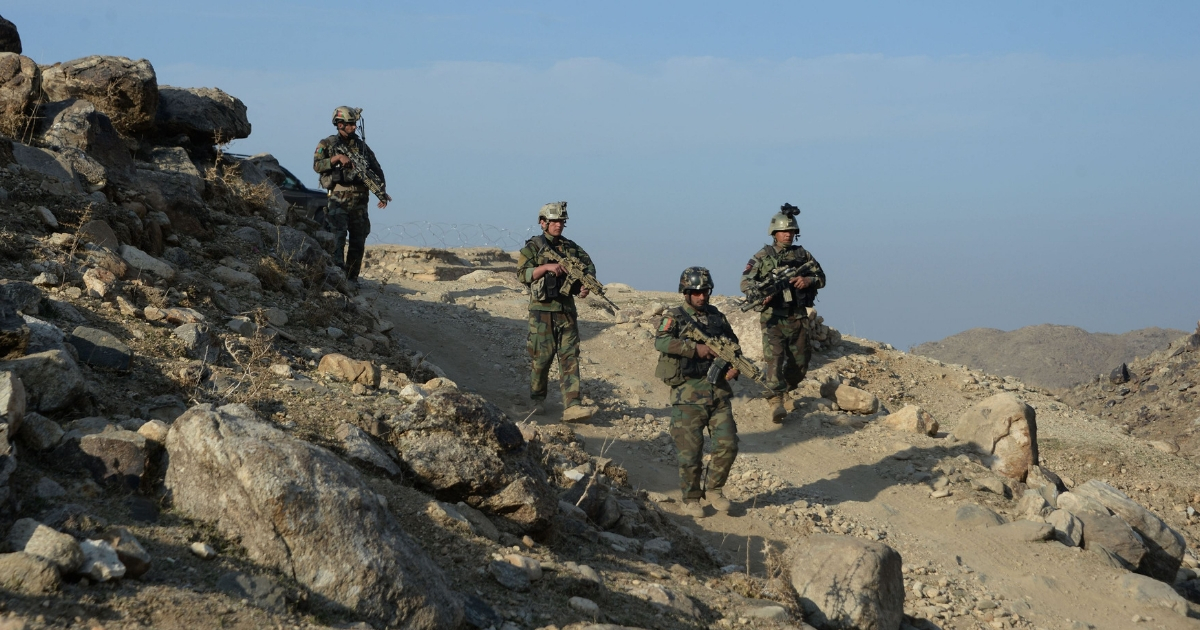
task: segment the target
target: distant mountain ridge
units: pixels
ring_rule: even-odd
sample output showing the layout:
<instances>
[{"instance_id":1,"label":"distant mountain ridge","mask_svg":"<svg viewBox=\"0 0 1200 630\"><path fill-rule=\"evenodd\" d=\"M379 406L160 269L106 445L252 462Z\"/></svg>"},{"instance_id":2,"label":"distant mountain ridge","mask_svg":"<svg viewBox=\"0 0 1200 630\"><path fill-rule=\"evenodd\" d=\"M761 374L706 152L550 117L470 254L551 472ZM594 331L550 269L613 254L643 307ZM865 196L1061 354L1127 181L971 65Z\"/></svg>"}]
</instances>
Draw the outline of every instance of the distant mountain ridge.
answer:
<instances>
[{"instance_id":1,"label":"distant mountain ridge","mask_svg":"<svg viewBox=\"0 0 1200 630\"><path fill-rule=\"evenodd\" d=\"M913 347L910 352L950 363L960 364L1001 376L1012 376L1026 383L1047 388L1067 388L1092 378L1098 373L1107 373L1119 365L1169 346L1172 341L1188 333L1179 330L1150 327L1120 334L1091 333L1079 327L1048 324L1042 324L1009 331L987 328L974 328L948 337L940 341L928 342Z\"/></svg>"}]
</instances>

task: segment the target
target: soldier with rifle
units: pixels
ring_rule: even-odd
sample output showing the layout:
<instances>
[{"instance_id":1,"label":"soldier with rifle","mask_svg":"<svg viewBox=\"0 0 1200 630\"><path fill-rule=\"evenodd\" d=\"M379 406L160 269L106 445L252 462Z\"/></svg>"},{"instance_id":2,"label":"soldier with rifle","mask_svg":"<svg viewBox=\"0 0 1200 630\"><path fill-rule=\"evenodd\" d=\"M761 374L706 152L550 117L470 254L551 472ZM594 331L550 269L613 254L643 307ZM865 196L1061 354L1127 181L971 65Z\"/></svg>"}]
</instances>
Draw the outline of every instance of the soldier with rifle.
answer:
<instances>
[{"instance_id":1,"label":"soldier with rifle","mask_svg":"<svg viewBox=\"0 0 1200 630\"><path fill-rule=\"evenodd\" d=\"M356 133L361 116L362 109L342 106L335 109L332 120L338 132L320 141L314 153L314 169L320 176L320 185L328 190L326 217L336 238L334 255L335 263L345 270L347 279L357 284L367 237L370 231L370 222L367 208L370 191L378 197L378 209L385 208L391 198L386 194L384 174L372 151Z\"/></svg>"},{"instance_id":2,"label":"soldier with rifle","mask_svg":"<svg viewBox=\"0 0 1200 630\"><path fill-rule=\"evenodd\" d=\"M737 379L740 373L739 366L757 377L757 367L740 354L737 338L725 316L714 306L709 304L713 283L709 271L701 267L690 267L681 274L678 291L683 294L683 303L665 311L655 339L655 347L660 353L655 375L671 387L670 400L672 407L670 431L676 445L684 513L700 519L706 515L700 502L704 497L718 511L727 512L732 506L722 491L738 451L738 438L730 401L733 394L729 381ZM706 486L702 486L703 431L707 426L712 443Z\"/></svg>"},{"instance_id":3,"label":"soldier with rifle","mask_svg":"<svg viewBox=\"0 0 1200 630\"><path fill-rule=\"evenodd\" d=\"M743 271L740 288L748 296L743 310L754 308L761 311L760 322L771 420L780 424L790 409L785 406L785 395L804 379L811 357L811 349L805 336L805 325L809 307L813 306L817 290L826 286L825 273L810 253L793 242L800 232L796 218L800 208L785 203L771 219L768 231L774 241L754 254Z\"/></svg>"},{"instance_id":4,"label":"soldier with rifle","mask_svg":"<svg viewBox=\"0 0 1200 630\"><path fill-rule=\"evenodd\" d=\"M561 236L568 217L566 201L543 204L539 212L539 224L543 233L528 240L518 254L518 280L530 288L528 350L531 361L531 414L544 415L550 369L556 355L559 363L564 422L578 422L590 419L597 409L582 404L579 365L579 336L574 296L585 298L595 289L603 296L603 288L595 278L596 269L587 253L574 242Z\"/></svg>"}]
</instances>

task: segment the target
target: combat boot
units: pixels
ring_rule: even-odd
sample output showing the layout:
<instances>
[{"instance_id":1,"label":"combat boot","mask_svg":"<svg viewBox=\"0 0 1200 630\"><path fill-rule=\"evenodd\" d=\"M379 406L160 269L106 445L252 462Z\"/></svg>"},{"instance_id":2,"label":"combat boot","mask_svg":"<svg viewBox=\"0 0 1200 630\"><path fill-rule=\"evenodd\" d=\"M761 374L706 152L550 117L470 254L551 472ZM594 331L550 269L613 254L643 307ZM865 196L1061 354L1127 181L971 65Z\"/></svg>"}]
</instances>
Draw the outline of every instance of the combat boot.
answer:
<instances>
[{"instance_id":1,"label":"combat boot","mask_svg":"<svg viewBox=\"0 0 1200 630\"><path fill-rule=\"evenodd\" d=\"M771 409L771 419L773 423L782 424L784 417L788 414L784 406L782 396L774 396L767 399L768 405Z\"/></svg>"},{"instance_id":2,"label":"combat boot","mask_svg":"<svg viewBox=\"0 0 1200 630\"><path fill-rule=\"evenodd\" d=\"M517 409L517 415L524 419L531 416L540 416L545 414L545 406L544 401L538 400L531 402L530 406Z\"/></svg>"},{"instance_id":3,"label":"combat boot","mask_svg":"<svg viewBox=\"0 0 1200 630\"><path fill-rule=\"evenodd\" d=\"M704 509L700 502L694 498L690 500L684 500L682 506L682 513L687 516L690 516L697 519L705 517Z\"/></svg>"},{"instance_id":4,"label":"combat boot","mask_svg":"<svg viewBox=\"0 0 1200 630\"><path fill-rule=\"evenodd\" d=\"M582 422L590 419L596 411L595 407L580 405L574 405L564 409L562 418L563 422Z\"/></svg>"},{"instance_id":5,"label":"combat boot","mask_svg":"<svg viewBox=\"0 0 1200 630\"><path fill-rule=\"evenodd\" d=\"M732 506L731 502L723 496L723 489L713 489L715 490L710 490L706 493L709 499L709 502L716 511L727 514Z\"/></svg>"}]
</instances>

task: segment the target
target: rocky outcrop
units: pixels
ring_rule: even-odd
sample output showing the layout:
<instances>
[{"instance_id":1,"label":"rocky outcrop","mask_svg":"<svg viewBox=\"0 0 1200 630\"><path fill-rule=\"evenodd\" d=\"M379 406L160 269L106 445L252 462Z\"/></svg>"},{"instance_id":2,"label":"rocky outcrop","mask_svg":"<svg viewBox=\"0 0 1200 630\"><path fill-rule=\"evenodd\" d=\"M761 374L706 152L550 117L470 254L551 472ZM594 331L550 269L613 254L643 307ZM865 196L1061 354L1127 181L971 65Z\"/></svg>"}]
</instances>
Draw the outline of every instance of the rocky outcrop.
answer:
<instances>
[{"instance_id":1,"label":"rocky outcrop","mask_svg":"<svg viewBox=\"0 0 1200 630\"><path fill-rule=\"evenodd\" d=\"M1031 467L1038 464L1037 430L1035 410L1012 394L1002 393L987 398L970 408L959 418L954 431L959 438L974 444L984 455L991 455L991 469L1015 481L1025 481Z\"/></svg>"},{"instance_id":2,"label":"rocky outcrop","mask_svg":"<svg viewBox=\"0 0 1200 630\"><path fill-rule=\"evenodd\" d=\"M12 22L0 16L0 52L7 52L20 54L22 51L22 46L18 30Z\"/></svg>"},{"instance_id":3,"label":"rocky outcrop","mask_svg":"<svg viewBox=\"0 0 1200 630\"><path fill-rule=\"evenodd\" d=\"M110 118L115 128L122 134L133 134L147 130L153 125L158 107L158 89L156 75L150 63L146 59L134 60L123 57L94 55L46 67L43 73L42 88L51 100L59 101L74 98L86 99Z\"/></svg>"},{"instance_id":4,"label":"rocky outcrop","mask_svg":"<svg viewBox=\"0 0 1200 630\"><path fill-rule=\"evenodd\" d=\"M29 355L14 360L0 363L0 371L11 370L26 384L26 391L28 408L44 413L64 410L86 391L86 385L81 372L72 357L63 350L52 350Z\"/></svg>"},{"instance_id":5,"label":"rocky outcrop","mask_svg":"<svg viewBox=\"0 0 1200 630\"><path fill-rule=\"evenodd\" d=\"M30 115L38 99L42 88L42 74L37 64L30 59L14 52L0 52L0 132L20 139Z\"/></svg>"},{"instance_id":6,"label":"rocky outcrop","mask_svg":"<svg viewBox=\"0 0 1200 630\"><path fill-rule=\"evenodd\" d=\"M107 178L123 184L128 183L134 175L134 163L125 144L121 139L108 116L97 110L90 101L79 99L69 99L43 105L39 113L41 120L38 135L40 145L57 150L72 148L82 150L101 165Z\"/></svg>"},{"instance_id":7,"label":"rocky outcrop","mask_svg":"<svg viewBox=\"0 0 1200 630\"><path fill-rule=\"evenodd\" d=\"M1159 517L1107 483L1095 479L1074 488L1072 493L1093 499L1122 519L1141 537L1148 550L1138 568L1138 572L1172 584L1181 565L1186 544L1182 534L1169 526Z\"/></svg>"},{"instance_id":8,"label":"rocky outcrop","mask_svg":"<svg viewBox=\"0 0 1200 630\"><path fill-rule=\"evenodd\" d=\"M539 533L546 530L557 511L557 499L539 463L533 458L519 429L492 404L478 396L451 391L439 391L409 407L388 421L391 432L386 436L420 485L430 490L440 499L453 503L461 500L492 513L499 527L515 533Z\"/></svg>"},{"instance_id":9,"label":"rocky outcrop","mask_svg":"<svg viewBox=\"0 0 1200 630\"><path fill-rule=\"evenodd\" d=\"M900 555L888 546L851 537L820 534L803 538L791 568L791 580L805 610L809 622L820 628L853 628L863 630L899 630L902 621L905 596Z\"/></svg>"},{"instance_id":10,"label":"rocky outcrop","mask_svg":"<svg viewBox=\"0 0 1200 630\"><path fill-rule=\"evenodd\" d=\"M158 107L156 115L156 132L162 136L186 135L194 143L199 146L214 144L218 138L223 142L249 137L252 127L248 120L246 106L242 101L216 88L183 88L168 86L160 86Z\"/></svg>"},{"instance_id":11,"label":"rocky outcrop","mask_svg":"<svg viewBox=\"0 0 1200 630\"><path fill-rule=\"evenodd\" d=\"M324 449L295 439L256 418L251 409L237 404L219 408L205 405L194 407L174 422L167 437L168 466L164 483L177 510L189 517L210 522L225 534L240 541L251 561L279 570L311 592L316 604L345 609L387 627L434 628L456 627L463 615L461 598L451 590L443 573L403 529L354 469Z\"/></svg>"}]
</instances>

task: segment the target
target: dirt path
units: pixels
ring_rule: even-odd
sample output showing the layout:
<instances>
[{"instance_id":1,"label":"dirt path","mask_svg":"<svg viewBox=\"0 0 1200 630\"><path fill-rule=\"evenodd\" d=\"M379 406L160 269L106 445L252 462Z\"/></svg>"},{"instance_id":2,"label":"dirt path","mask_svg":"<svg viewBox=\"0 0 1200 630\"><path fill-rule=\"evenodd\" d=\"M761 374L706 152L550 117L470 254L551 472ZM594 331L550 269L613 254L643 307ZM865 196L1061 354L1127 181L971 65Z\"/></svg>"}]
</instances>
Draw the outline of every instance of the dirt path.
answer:
<instances>
[{"instance_id":1,"label":"dirt path","mask_svg":"<svg viewBox=\"0 0 1200 630\"><path fill-rule=\"evenodd\" d=\"M894 434L875 422L856 429L846 417L810 404L794 411L781 428L766 422L766 405L742 385L734 407L742 445L731 479L754 477L752 481L730 481L738 499L729 515L712 515L697 522L677 517L735 564L748 564L753 572L770 571L762 552L766 543L782 549L812 528L802 514L825 514L816 529L880 538L903 555L908 573L906 586L917 580L950 594L949 619L938 619L939 627L1129 628L1136 614L1144 627L1197 628L1200 622L1135 600L1121 590L1122 571L1105 566L1098 555L1052 543L1023 543L1002 539L991 529L970 529L955 521L956 506L968 502L1006 503L956 483L952 496L935 500L920 475L963 452L963 445L945 436L946 424L989 390L975 395L961 386L959 368L881 348L862 340L843 344L846 354L821 355L813 366L865 378L866 373L885 375L878 387L865 387L880 396L899 395L893 409L911 401L922 405L944 424L941 438ZM679 490L672 448L663 438L667 426L666 387L653 378L652 317L643 313L675 296L661 293L626 292L611 294L623 309L617 318L597 309L581 308L582 369L585 391L603 410L590 423L574 426L591 452L613 458L629 471L631 485L675 499L664 508L677 513ZM525 298L515 284L401 283L363 294L411 336L411 343L464 388L477 391L508 410L526 405ZM1095 444L1123 444L1122 439L1035 392L1020 391L1038 410L1043 439L1073 440L1086 432ZM908 606L939 611L933 601L909 595ZM555 405L537 422L553 423L561 409ZM777 485L755 490L759 477Z\"/></svg>"}]
</instances>

